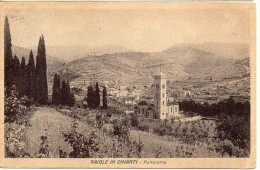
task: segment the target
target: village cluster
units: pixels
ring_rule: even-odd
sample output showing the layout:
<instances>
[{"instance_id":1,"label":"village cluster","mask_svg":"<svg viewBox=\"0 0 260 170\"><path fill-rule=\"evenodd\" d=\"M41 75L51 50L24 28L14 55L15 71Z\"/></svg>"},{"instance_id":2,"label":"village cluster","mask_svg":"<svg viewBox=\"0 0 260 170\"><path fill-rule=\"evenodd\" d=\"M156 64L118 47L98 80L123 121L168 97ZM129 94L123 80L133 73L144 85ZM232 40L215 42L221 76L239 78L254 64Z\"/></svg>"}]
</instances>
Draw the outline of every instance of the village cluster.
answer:
<instances>
[{"instance_id":1,"label":"village cluster","mask_svg":"<svg viewBox=\"0 0 260 170\"><path fill-rule=\"evenodd\" d=\"M114 106L120 104L126 106L131 106L125 108L128 108L124 110L125 114L137 113L141 117L156 119L164 119L174 117L178 117L180 116L178 100L176 99L176 95L167 89L167 76L162 72L154 76L154 82L152 87L147 87L142 89L137 87L130 88L125 86L120 85L117 80L114 84L109 84L107 81L102 84L106 87L108 96L108 106ZM190 95L190 91L185 91L185 95ZM84 83L83 89L87 90L86 84ZM102 89L100 89L100 96L102 97ZM93 84L93 80L91 80L89 84ZM100 106L102 106L102 99L101 100ZM102 86L99 87L102 88Z\"/></svg>"}]
</instances>

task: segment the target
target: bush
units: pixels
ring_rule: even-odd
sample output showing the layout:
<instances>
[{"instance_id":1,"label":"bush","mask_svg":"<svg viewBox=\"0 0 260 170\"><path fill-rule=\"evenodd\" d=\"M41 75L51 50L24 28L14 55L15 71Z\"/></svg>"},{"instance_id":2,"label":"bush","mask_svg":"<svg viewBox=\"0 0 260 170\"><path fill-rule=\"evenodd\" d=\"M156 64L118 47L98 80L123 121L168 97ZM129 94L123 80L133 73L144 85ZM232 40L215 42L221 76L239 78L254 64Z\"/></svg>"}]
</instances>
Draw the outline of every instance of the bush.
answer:
<instances>
[{"instance_id":1,"label":"bush","mask_svg":"<svg viewBox=\"0 0 260 170\"><path fill-rule=\"evenodd\" d=\"M134 127L138 127L139 123L138 117L137 113L133 113L132 115L131 113L131 120L130 118L131 122L131 126Z\"/></svg>"},{"instance_id":2,"label":"bush","mask_svg":"<svg viewBox=\"0 0 260 170\"><path fill-rule=\"evenodd\" d=\"M166 134L167 128L165 126L161 125L159 127L155 127L153 130L155 134L156 133L161 136L167 135Z\"/></svg>"},{"instance_id":3,"label":"bush","mask_svg":"<svg viewBox=\"0 0 260 170\"><path fill-rule=\"evenodd\" d=\"M149 126L147 125L139 125L138 128L138 130L145 131L145 132L149 132Z\"/></svg>"},{"instance_id":4,"label":"bush","mask_svg":"<svg viewBox=\"0 0 260 170\"><path fill-rule=\"evenodd\" d=\"M99 137L93 132L87 137L86 138L83 134L76 132L77 126L76 120L74 120L72 126L72 130L68 132L64 133L63 132L64 141L69 143L73 149L74 150L67 155L71 158L88 158L92 157L92 153L93 154L100 150L99 147ZM67 153L62 151L63 150L59 150L60 156L60 157L64 157L68 154Z\"/></svg>"},{"instance_id":5,"label":"bush","mask_svg":"<svg viewBox=\"0 0 260 170\"><path fill-rule=\"evenodd\" d=\"M11 91L10 96L5 98L5 110L4 108L5 116L5 122L14 122L18 120L24 114L27 109L26 105L29 103L27 97L24 97L20 99L18 97L18 93L15 86L13 86Z\"/></svg>"}]
</instances>

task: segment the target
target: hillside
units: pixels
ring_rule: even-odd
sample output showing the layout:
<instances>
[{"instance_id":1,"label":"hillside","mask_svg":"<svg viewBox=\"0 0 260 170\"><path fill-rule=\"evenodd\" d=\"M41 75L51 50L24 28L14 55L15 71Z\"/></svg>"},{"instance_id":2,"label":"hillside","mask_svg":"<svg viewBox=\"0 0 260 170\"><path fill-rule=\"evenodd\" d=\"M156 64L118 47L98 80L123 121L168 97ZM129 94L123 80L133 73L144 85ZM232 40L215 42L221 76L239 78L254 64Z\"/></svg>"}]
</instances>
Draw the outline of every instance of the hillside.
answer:
<instances>
[{"instance_id":1,"label":"hillside","mask_svg":"<svg viewBox=\"0 0 260 170\"><path fill-rule=\"evenodd\" d=\"M49 53L53 53L50 47L46 48L47 54L48 74L49 90L51 91L51 84L55 73L61 74L63 79L70 81L72 86L78 86L83 85L84 81L88 82L91 79L95 79L100 82L108 81L114 84L117 80L121 85L136 85L142 86L146 85L150 86L153 82L153 75L159 72L160 70L167 75L167 79L171 82L180 82L178 87L183 87L183 85L198 87L200 88L194 91L214 90L216 86L224 85L232 91L240 90L248 94L249 88L249 79L250 75L249 68L249 60L246 46L240 47L245 53L233 57L221 56L220 50L216 50L223 45L216 45L216 48L206 48L214 43L209 43L200 45L188 44L178 44L160 52L153 52L149 53L141 52L121 52L110 54L102 54L98 55L97 50L105 48L101 47L96 49L95 55L86 55L82 58L76 59L66 64L60 57L54 57ZM13 54L16 54L20 58L23 56L28 60L30 50L24 48L13 46ZM73 55L72 51L78 51L73 47L62 52L63 56L67 51L69 55ZM232 51L242 45L234 44L235 45L229 44L228 46ZM77 53L78 57L85 55L80 53L80 49ZM56 51L56 55L64 48L62 47ZM34 55L36 55L36 50L33 50ZM228 50L223 48L223 52ZM107 49L112 47L107 46Z\"/></svg>"},{"instance_id":2,"label":"hillside","mask_svg":"<svg viewBox=\"0 0 260 170\"><path fill-rule=\"evenodd\" d=\"M106 46L93 47L79 46L48 46L47 45L46 50L49 55L61 60L66 61L66 63L83 57L89 55L98 55L111 54L121 52L128 52L129 50L123 47L119 46L110 45L106 45ZM38 47L32 47L31 48L35 49Z\"/></svg>"},{"instance_id":3,"label":"hillside","mask_svg":"<svg viewBox=\"0 0 260 170\"><path fill-rule=\"evenodd\" d=\"M83 81L88 81L92 78L95 78L99 81L107 81L114 82L118 80L120 84L129 85L150 85L153 81L153 75L159 72L160 70L165 73L169 81L183 81L192 79L198 81L207 81L210 77L217 81L225 81L229 79L237 79L244 78L249 76L248 66L244 60L248 59L233 59L228 57L215 55L215 54L198 49L195 45L181 44L183 45L177 45L163 51L150 53L134 52L129 52L100 55L89 55L83 58L72 61L55 71L63 75L64 79L69 79L73 85L82 85ZM248 54L244 56L250 56Z\"/></svg>"},{"instance_id":4,"label":"hillside","mask_svg":"<svg viewBox=\"0 0 260 170\"><path fill-rule=\"evenodd\" d=\"M47 61L47 68L48 72L50 72L55 69L59 67L63 64L64 64L64 61L55 57L51 56L47 51L46 57ZM27 63L28 63L30 51L31 49L24 48L22 47L14 46L12 47L13 55L16 55L20 60L21 62L21 58L24 57L25 57L26 64ZM33 52L33 53L35 61L36 62L37 49L36 46L33 50L32 48Z\"/></svg>"}]
</instances>

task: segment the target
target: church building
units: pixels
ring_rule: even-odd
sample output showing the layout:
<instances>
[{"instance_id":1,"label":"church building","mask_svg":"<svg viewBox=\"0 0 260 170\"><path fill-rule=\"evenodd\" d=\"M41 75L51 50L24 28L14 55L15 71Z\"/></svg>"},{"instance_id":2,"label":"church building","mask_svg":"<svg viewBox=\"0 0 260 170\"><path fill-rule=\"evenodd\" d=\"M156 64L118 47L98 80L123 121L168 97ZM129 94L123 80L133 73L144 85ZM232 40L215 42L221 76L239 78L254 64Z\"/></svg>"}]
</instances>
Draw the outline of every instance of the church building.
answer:
<instances>
[{"instance_id":1,"label":"church building","mask_svg":"<svg viewBox=\"0 0 260 170\"><path fill-rule=\"evenodd\" d=\"M164 119L174 117L178 117L179 115L179 104L175 102L173 97L171 96L167 96L167 86L166 82L167 78L165 74L161 73L159 74L154 76L154 103L152 104L147 103L149 102L143 101L139 102L137 106L135 107L135 111L138 115L138 116L156 119Z\"/></svg>"},{"instance_id":2,"label":"church building","mask_svg":"<svg viewBox=\"0 0 260 170\"><path fill-rule=\"evenodd\" d=\"M179 104L167 98L167 86L166 82L167 78L165 74L164 73L160 73L160 74L154 76L154 100L155 110L154 110L156 115L155 117L159 119L164 119L170 117L178 117L179 115Z\"/></svg>"}]
</instances>

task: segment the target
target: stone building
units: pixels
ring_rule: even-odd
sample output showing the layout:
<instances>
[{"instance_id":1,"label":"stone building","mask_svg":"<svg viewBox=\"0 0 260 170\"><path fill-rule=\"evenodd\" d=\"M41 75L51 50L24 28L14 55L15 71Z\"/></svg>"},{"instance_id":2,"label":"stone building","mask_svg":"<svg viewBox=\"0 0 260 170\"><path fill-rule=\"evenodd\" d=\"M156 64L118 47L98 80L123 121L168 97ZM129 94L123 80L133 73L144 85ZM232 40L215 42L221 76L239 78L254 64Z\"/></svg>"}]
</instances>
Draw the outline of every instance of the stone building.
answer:
<instances>
[{"instance_id":1,"label":"stone building","mask_svg":"<svg viewBox=\"0 0 260 170\"><path fill-rule=\"evenodd\" d=\"M159 74L154 76L154 104L149 104L145 101L140 102L135 108L135 113L136 113L140 116L157 119L164 119L172 117L178 117L179 115L179 105L172 96L168 97L167 96L167 89L166 82L167 78L165 74L161 73Z\"/></svg>"}]
</instances>

